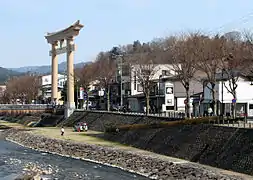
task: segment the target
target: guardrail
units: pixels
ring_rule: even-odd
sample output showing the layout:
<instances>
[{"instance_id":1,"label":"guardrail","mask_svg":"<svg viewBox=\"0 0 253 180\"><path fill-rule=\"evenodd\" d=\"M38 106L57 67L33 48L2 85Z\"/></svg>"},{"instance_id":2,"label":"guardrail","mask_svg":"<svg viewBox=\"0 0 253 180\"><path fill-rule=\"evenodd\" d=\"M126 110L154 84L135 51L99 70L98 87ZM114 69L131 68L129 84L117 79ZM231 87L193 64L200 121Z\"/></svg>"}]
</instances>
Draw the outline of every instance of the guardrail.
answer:
<instances>
[{"instance_id":1,"label":"guardrail","mask_svg":"<svg viewBox=\"0 0 253 180\"><path fill-rule=\"evenodd\" d=\"M81 112L93 112L100 113L117 114L123 115L140 116L157 117L164 118L168 118L183 119L185 118L185 114L181 112L175 111L167 112L155 113L151 113L148 115L144 114L146 113L136 112L130 112L114 111L98 110L87 110L81 109L77 109L74 111Z\"/></svg>"},{"instance_id":2,"label":"guardrail","mask_svg":"<svg viewBox=\"0 0 253 180\"><path fill-rule=\"evenodd\" d=\"M31 110L29 109L34 110L36 110L49 109L54 107L52 105L42 104L0 104L0 110Z\"/></svg>"}]
</instances>

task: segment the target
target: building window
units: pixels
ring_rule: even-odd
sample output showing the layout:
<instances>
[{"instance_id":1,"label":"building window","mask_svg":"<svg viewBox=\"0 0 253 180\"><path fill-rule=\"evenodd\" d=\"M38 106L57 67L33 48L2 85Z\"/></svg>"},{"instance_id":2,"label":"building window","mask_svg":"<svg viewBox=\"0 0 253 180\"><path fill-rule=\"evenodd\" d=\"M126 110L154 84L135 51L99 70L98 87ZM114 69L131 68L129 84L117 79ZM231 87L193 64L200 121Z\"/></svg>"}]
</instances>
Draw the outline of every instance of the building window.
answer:
<instances>
[{"instance_id":1,"label":"building window","mask_svg":"<svg viewBox=\"0 0 253 180\"><path fill-rule=\"evenodd\" d=\"M136 90L137 81L136 72L134 72L134 90Z\"/></svg>"},{"instance_id":2,"label":"building window","mask_svg":"<svg viewBox=\"0 0 253 180\"><path fill-rule=\"evenodd\" d=\"M139 84L137 84L137 91L139 92L143 92L143 87Z\"/></svg>"},{"instance_id":3,"label":"building window","mask_svg":"<svg viewBox=\"0 0 253 180\"><path fill-rule=\"evenodd\" d=\"M166 90L166 94L173 94L173 87L167 87Z\"/></svg>"},{"instance_id":4,"label":"building window","mask_svg":"<svg viewBox=\"0 0 253 180\"><path fill-rule=\"evenodd\" d=\"M172 99L167 99L167 103L170 104L172 103Z\"/></svg>"},{"instance_id":5,"label":"building window","mask_svg":"<svg viewBox=\"0 0 253 180\"><path fill-rule=\"evenodd\" d=\"M174 106L166 106L166 110L174 110Z\"/></svg>"},{"instance_id":6,"label":"building window","mask_svg":"<svg viewBox=\"0 0 253 180\"><path fill-rule=\"evenodd\" d=\"M169 76L171 74L169 70L162 70L162 75L165 76Z\"/></svg>"}]
</instances>

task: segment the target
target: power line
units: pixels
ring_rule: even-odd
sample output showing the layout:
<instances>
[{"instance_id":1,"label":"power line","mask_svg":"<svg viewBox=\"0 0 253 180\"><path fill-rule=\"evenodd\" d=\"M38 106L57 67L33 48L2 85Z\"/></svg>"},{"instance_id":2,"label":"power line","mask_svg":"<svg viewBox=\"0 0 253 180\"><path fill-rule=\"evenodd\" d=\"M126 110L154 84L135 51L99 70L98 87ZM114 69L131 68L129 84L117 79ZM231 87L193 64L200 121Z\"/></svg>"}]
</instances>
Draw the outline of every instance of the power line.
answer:
<instances>
[{"instance_id":1,"label":"power line","mask_svg":"<svg viewBox=\"0 0 253 180\"><path fill-rule=\"evenodd\" d=\"M241 23L245 24L249 22L250 20L250 18L253 18L253 11L252 11L247 14L243 16L238 19L232 21L224 24L216 28L210 29L212 30L207 31L208 34L216 33L216 34L222 30L224 30L224 29L229 27L230 26L234 26L232 25L236 23L243 24ZM253 19L251 19L252 21Z\"/></svg>"}]
</instances>

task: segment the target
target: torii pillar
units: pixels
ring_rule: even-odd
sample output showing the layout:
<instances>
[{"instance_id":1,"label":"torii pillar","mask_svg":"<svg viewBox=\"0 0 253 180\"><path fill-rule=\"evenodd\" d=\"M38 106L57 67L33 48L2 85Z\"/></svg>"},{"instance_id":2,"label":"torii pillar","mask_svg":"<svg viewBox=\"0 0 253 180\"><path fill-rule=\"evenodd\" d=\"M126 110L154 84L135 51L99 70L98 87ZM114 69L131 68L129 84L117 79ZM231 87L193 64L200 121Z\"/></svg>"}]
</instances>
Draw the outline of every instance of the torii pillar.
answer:
<instances>
[{"instance_id":1,"label":"torii pillar","mask_svg":"<svg viewBox=\"0 0 253 180\"><path fill-rule=\"evenodd\" d=\"M51 98L54 103L58 98L58 60L57 55L60 54L67 53L67 105L65 110L65 116L66 118L70 116L74 111L75 110L74 91L74 52L76 49L76 47L74 43L74 37L80 34L79 33L79 32L83 27L79 20L77 22L65 29L53 33L49 33L44 37L46 38L48 43L52 45L52 49L49 53L50 56L52 56L52 77L51 94ZM64 42L66 42L66 46L62 47ZM58 42L60 42L60 47L58 47Z\"/></svg>"}]
</instances>

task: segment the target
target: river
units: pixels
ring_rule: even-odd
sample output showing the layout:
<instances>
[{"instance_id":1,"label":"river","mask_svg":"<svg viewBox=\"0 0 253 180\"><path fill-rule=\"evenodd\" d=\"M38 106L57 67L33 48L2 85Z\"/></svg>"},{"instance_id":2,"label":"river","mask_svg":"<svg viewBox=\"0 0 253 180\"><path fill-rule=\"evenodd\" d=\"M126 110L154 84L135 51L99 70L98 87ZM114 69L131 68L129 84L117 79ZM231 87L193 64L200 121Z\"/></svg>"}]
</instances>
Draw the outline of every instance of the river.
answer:
<instances>
[{"instance_id":1,"label":"river","mask_svg":"<svg viewBox=\"0 0 253 180\"><path fill-rule=\"evenodd\" d=\"M71 180L79 179L90 180L96 179L111 180L142 180L149 179L144 177L133 174L119 169L85 161L60 156L51 154L43 153L29 149L7 141L0 139L0 180L12 180L16 177L24 172L25 169L30 168L35 166L40 169L50 173L42 178L48 179Z\"/></svg>"}]
</instances>

